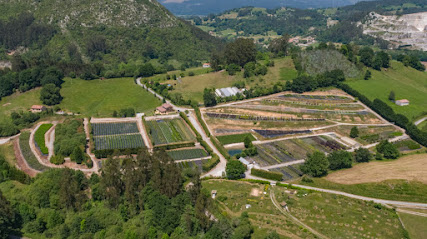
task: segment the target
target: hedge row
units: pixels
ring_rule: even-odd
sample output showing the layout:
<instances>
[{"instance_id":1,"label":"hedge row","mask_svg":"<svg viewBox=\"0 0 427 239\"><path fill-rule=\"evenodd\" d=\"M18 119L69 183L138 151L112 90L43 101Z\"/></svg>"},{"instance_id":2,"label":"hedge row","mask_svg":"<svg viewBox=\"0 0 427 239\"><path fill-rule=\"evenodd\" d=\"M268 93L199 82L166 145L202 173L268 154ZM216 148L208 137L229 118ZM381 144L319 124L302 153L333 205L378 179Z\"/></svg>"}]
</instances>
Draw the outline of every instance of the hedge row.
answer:
<instances>
[{"instance_id":1,"label":"hedge row","mask_svg":"<svg viewBox=\"0 0 427 239\"><path fill-rule=\"evenodd\" d=\"M222 145L214 136L210 136L210 138L212 142L221 154L228 160L232 159L231 158L229 154L228 153L228 152Z\"/></svg>"},{"instance_id":2,"label":"hedge row","mask_svg":"<svg viewBox=\"0 0 427 239\"><path fill-rule=\"evenodd\" d=\"M214 155L214 156L202 165L202 167L203 171L207 172L214 168L220 161L219 157L216 155Z\"/></svg>"},{"instance_id":3,"label":"hedge row","mask_svg":"<svg viewBox=\"0 0 427 239\"><path fill-rule=\"evenodd\" d=\"M197 117L207 136L210 137L211 135L209 130L207 126L203 120L201 114L200 109L197 107L194 108L194 109Z\"/></svg>"},{"instance_id":4,"label":"hedge row","mask_svg":"<svg viewBox=\"0 0 427 239\"><path fill-rule=\"evenodd\" d=\"M283 177L283 174L276 172L272 172L264 170L252 168L254 169L251 170L251 174L259 177L268 179L277 181L281 181Z\"/></svg>"},{"instance_id":5,"label":"hedge row","mask_svg":"<svg viewBox=\"0 0 427 239\"><path fill-rule=\"evenodd\" d=\"M195 143L193 142L178 142L178 143L163 145L156 145L155 144L154 149L161 150L168 150L180 148L190 147L194 147L195 145Z\"/></svg>"},{"instance_id":6,"label":"hedge row","mask_svg":"<svg viewBox=\"0 0 427 239\"><path fill-rule=\"evenodd\" d=\"M422 131L416 126L405 116L401 114L396 114L392 108L386 103L379 99L375 99L374 101L370 101L367 97L362 94L348 85L346 84L338 84L339 88L346 92L354 97L356 97L363 103L383 117L387 120L394 123L399 126L405 129L407 134L414 140L420 144L427 147L427 133Z\"/></svg>"},{"instance_id":7,"label":"hedge row","mask_svg":"<svg viewBox=\"0 0 427 239\"><path fill-rule=\"evenodd\" d=\"M244 181L254 183L263 184L270 185L270 182L269 181L254 179L239 179L239 181Z\"/></svg>"},{"instance_id":8,"label":"hedge row","mask_svg":"<svg viewBox=\"0 0 427 239\"><path fill-rule=\"evenodd\" d=\"M202 137L191 122L187 116L184 112L180 112L180 115L184 120L190 127L192 129L196 136L198 141L200 142L202 139Z\"/></svg>"}]
</instances>

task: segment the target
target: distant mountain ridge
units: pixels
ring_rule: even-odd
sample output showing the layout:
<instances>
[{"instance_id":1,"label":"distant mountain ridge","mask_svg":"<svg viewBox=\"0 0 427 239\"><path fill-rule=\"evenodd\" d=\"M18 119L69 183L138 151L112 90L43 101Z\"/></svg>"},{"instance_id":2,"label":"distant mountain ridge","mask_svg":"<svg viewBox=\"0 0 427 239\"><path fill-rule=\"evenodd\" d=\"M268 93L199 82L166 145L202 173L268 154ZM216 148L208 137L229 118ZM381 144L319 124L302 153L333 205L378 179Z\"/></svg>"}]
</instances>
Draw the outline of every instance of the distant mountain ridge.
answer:
<instances>
[{"instance_id":1,"label":"distant mountain ridge","mask_svg":"<svg viewBox=\"0 0 427 239\"><path fill-rule=\"evenodd\" d=\"M247 6L267 8L289 7L302 9L313 8L320 8L339 7L354 4L362 0L159 0L163 5L176 15L200 15L217 14L227 10Z\"/></svg>"}]
</instances>

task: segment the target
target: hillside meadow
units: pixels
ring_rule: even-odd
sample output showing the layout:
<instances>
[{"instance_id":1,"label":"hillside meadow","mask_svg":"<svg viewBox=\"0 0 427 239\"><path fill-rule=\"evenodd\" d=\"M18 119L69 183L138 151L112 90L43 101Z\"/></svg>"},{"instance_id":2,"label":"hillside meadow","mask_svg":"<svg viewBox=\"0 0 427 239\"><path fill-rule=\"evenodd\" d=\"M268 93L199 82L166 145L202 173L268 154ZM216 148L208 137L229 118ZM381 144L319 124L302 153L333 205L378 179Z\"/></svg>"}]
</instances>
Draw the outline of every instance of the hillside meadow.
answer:
<instances>
[{"instance_id":1,"label":"hillside meadow","mask_svg":"<svg viewBox=\"0 0 427 239\"><path fill-rule=\"evenodd\" d=\"M382 70L382 71L371 70L372 74L372 79L366 81L362 79L354 80L349 80L348 84L352 87L368 97L371 100L378 98L389 104L393 108L396 113L402 114L408 117L408 119L413 120L426 113L427 99L427 72L421 72L409 67L405 67L402 63L396 61L392 61L391 68ZM410 101L410 105L401 107L388 100L388 98L390 91L394 91L397 99L407 99Z\"/></svg>"},{"instance_id":2,"label":"hillside meadow","mask_svg":"<svg viewBox=\"0 0 427 239\"><path fill-rule=\"evenodd\" d=\"M10 114L14 111L24 111L28 110L31 106L37 104L41 104L40 98L40 94L41 88L37 88L23 93L16 93L12 95L8 96L2 98L0 102L0 123L8 121L10 121Z\"/></svg>"},{"instance_id":3,"label":"hillside meadow","mask_svg":"<svg viewBox=\"0 0 427 239\"><path fill-rule=\"evenodd\" d=\"M183 95L184 99L189 99L196 100L200 103L203 103L203 92L204 88L216 88L231 87L234 83L241 82L245 82L247 88L257 85L264 86L270 86L276 82L281 81L292 80L297 76L297 72L291 58L289 57L278 59L274 59L275 66L268 68L268 73L264 76L254 76L247 79L243 77L243 72L237 72L237 74L233 76L228 75L225 71L205 73L204 74L198 70L194 76L186 76L178 80L163 81L162 83L170 84L174 86L172 93L179 93ZM151 77L151 79L159 79L164 80L166 74ZM186 74L187 75L192 69L187 69ZM170 72L169 75L177 73L178 72Z\"/></svg>"},{"instance_id":4,"label":"hillside meadow","mask_svg":"<svg viewBox=\"0 0 427 239\"><path fill-rule=\"evenodd\" d=\"M133 78L121 78L100 80L100 79L88 81L77 79L66 78L62 86L61 93L64 98L60 105L61 109L75 113L79 113L84 116L103 117L111 117L114 110L118 111L124 108L134 108L136 112L149 114L153 114L154 110L157 106L161 105L161 101L145 90L135 84Z\"/></svg>"}]
</instances>

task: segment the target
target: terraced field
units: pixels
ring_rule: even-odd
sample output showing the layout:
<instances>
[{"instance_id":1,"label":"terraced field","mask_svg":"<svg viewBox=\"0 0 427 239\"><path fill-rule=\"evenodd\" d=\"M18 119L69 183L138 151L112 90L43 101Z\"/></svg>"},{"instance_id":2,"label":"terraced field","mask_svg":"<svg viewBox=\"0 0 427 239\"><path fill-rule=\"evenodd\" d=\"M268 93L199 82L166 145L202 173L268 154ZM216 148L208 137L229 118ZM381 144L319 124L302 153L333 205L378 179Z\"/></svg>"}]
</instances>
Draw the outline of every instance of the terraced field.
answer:
<instances>
[{"instance_id":1,"label":"terraced field","mask_svg":"<svg viewBox=\"0 0 427 239\"><path fill-rule=\"evenodd\" d=\"M306 158L307 153L311 153L317 150L323 152L330 152L341 149L345 149L345 147L337 142L331 138L327 136L312 136L310 137L277 141L272 143L268 143L256 145L258 151L258 155L250 158L262 167L274 165L304 159Z\"/></svg>"},{"instance_id":2,"label":"terraced field","mask_svg":"<svg viewBox=\"0 0 427 239\"><path fill-rule=\"evenodd\" d=\"M194 148L190 149L185 149L168 151L167 154L174 160L181 160L192 159L203 158L208 156L208 154L205 150L198 148Z\"/></svg>"},{"instance_id":3,"label":"terraced field","mask_svg":"<svg viewBox=\"0 0 427 239\"><path fill-rule=\"evenodd\" d=\"M144 143L141 135L139 132L136 122L125 122L123 123L96 123L92 124L93 129L94 141L96 150L118 149L139 148L144 147Z\"/></svg>"},{"instance_id":4,"label":"terraced field","mask_svg":"<svg viewBox=\"0 0 427 239\"><path fill-rule=\"evenodd\" d=\"M40 150L43 155L47 155L49 153L48 150L48 149L45 144L45 135L48 130L54 125L52 124L42 124L35 133L34 138L36 145Z\"/></svg>"},{"instance_id":5,"label":"terraced field","mask_svg":"<svg viewBox=\"0 0 427 239\"><path fill-rule=\"evenodd\" d=\"M161 145L175 143L179 142L196 141L195 136L191 130L181 118L177 118L175 119L170 119L151 121L146 121L147 129L151 137L152 141L154 145Z\"/></svg>"}]
</instances>

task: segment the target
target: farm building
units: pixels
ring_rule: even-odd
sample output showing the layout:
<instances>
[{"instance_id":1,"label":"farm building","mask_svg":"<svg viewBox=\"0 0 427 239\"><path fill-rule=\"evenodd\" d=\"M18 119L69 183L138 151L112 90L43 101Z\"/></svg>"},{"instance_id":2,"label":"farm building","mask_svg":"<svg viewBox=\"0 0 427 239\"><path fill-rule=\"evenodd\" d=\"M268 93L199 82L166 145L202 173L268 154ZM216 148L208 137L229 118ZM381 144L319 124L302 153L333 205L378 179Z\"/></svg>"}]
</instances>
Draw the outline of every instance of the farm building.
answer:
<instances>
[{"instance_id":1,"label":"farm building","mask_svg":"<svg viewBox=\"0 0 427 239\"><path fill-rule=\"evenodd\" d=\"M227 97L234 96L238 94L238 93L242 94L243 92L243 90L240 90L236 87L227 87L229 88L216 89L215 92L218 97L223 97L221 98Z\"/></svg>"},{"instance_id":2,"label":"farm building","mask_svg":"<svg viewBox=\"0 0 427 239\"><path fill-rule=\"evenodd\" d=\"M395 101L395 104L401 106L405 106L409 105L410 101L409 103L409 100L405 99L403 99Z\"/></svg>"},{"instance_id":3,"label":"farm building","mask_svg":"<svg viewBox=\"0 0 427 239\"><path fill-rule=\"evenodd\" d=\"M166 103L161 106L156 108L156 114L166 114L171 112L175 112L174 111L173 107L169 104Z\"/></svg>"},{"instance_id":4,"label":"farm building","mask_svg":"<svg viewBox=\"0 0 427 239\"><path fill-rule=\"evenodd\" d=\"M211 64L209 63L204 63L203 66L203 68L210 68L211 66Z\"/></svg>"},{"instance_id":5,"label":"farm building","mask_svg":"<svg viewBox=\"0 0 427 239\"><path fill-rule=\"evenodd\" d=\"M30 109L31 112L34 113L40 113L45 111L48 109L45 106L41 105L33 105Z\"/></svg>"},{"instance_id":6,"label":"farm building","mask_svg":"<svg viewBox=\"0 0 427 239\"><path fill-rule=\"evenodd\" d=\"M212 189L211 194L212 199L216 199L215 198L217 194L217 190L213 190Z\"/></svg>"}]
</instances>

